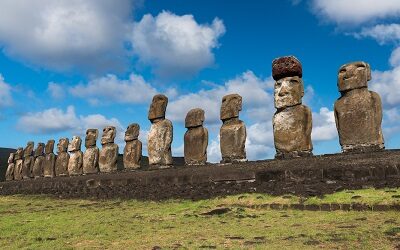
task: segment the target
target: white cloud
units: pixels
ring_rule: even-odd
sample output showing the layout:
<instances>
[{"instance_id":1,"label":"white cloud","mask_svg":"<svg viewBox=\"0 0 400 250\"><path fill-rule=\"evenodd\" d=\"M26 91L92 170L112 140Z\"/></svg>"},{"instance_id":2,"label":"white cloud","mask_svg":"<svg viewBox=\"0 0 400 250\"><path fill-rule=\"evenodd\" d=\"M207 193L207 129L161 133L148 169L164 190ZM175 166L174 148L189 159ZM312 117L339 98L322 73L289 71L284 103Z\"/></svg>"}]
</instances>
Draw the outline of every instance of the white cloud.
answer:
<instances>
[{"instance_id":1,"label":"white cloud","mask_svg":"<svg viewBox=\"0 0 400 250\"><path fill-rule=\"evenodd\" d=\"M320 108L319 113L317 113L313 112L313 119L312 140L315 141L321 141L330 140L335 138L338 136L335 121L334 115L334 111L330 111L327 107L324 107Z\"/></svg>"},{"instance_id":2,"label":"white cloud","mask_svg":"<svg viewBox=\"0 0 400 250\"><path fill-rule=\"evenodd\" d=\"M65 96L66 91L67 91L65 87L59 84L53 82L49 82L48 85L47 91L48 91L53 99L63 99Z\"/></svg>"},{"instance_id":3,"label":"white cloud","mask_svg":"<svg viewBox=\"0 0 400 250\"><path fill-rule=\"evenodd\" d=\"M380 44L382 45L391 42L398 43L400 40L400 24L380 24L372 27L366 27L362 28L361 32L352 34L355 36L355 37L361 39L361 38L370 37L376 40Z\"/></svg>"},{"instance_id":4,"label":"white cloud","mask_svg":"<svg viewBox=\"0 0 400 250\"><path fill-rule=\"evenodd\" d=\"M4 77L0 74L0 107L9 106L13 103L13 101L11 91L12 90L11 86L4 81Z\"/></svg>"},{"instance_id":5,"label":"white cloud","mask_svg":"<svg viewBox=\"0 0 400 250\"><path fill-rule=\"evenodd\" d=\"M131 36L134 51L139 57L142 63L156 67L156 72L163 76L190 75L194 74L204 68L212 65L214 61L214 55L212 50L218 46L218 38L223 35L225 31L225 27L221 19L215 18L211 24L198 24L192 15L188 15L178 16L172 13L164 11L155 17L149 14L143 16L140 22L135 23L133 28L132 37Z\"/></svg>"}]
</instances>

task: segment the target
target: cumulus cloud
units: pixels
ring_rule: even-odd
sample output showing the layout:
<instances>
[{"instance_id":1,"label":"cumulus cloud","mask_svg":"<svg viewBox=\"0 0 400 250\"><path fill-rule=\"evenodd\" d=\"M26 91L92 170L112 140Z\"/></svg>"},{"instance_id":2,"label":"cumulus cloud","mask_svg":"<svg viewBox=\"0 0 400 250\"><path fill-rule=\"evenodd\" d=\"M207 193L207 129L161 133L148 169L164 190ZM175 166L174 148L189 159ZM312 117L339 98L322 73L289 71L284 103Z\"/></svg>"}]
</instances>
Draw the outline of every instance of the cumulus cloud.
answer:
<instances>
[{"instance_id":1,"label":"cumulus cloud","mask_svg":"<svg viewBox=\"0 0 400 250\"><path fill-rule=\"evenodd\" d=\"M191 75L196 73L205 67L212 65L214 61L213 49L219 46L218 39L225 33L225 27L221 19L215 18L211 24L198 24L192 15L186 15L180 16L165 11L154 17L150 14L144 15L140 22L134 24L131 38L134 51L139 57L140 61L147 65L154 66L157 73L163 76Z\"/></svg>"},{"instance_id":2,"label":"cumulus cloud","mask_svg":"<svg viewBox=\"0 0 400 250\"><path fill-rule=\"evenodd\" d=\"M331 140L337 137L338 136L335 121L334 115L334 111L332 111L325 107L321 107L323 108L320 108L319 113L317 113L313 112L313 119L312 140L315 141L320 141Z\"/></svg>"},{"instance_id":3,"label":"cumulus cloud","mask_svg":"<svg viewBox=\"0 0 400 250\"><path fill-rule=\"evenodd\" d=\"M47 92L49 92L51 97L54 99L63 99L65 97L66 89L65 87L59 84L53 82L49 82L48 85Z\"/></svg>"},{"instance_id":4,"label":"cumulus cloud","mask_svg":"<svg viewBox=\"0 0 400 250\"><path fill-rule=\"evenodd\" d=\"M388 43L398 43L400 40L400 24L381 24L371 27L366 27L362 28L361 32L352 34L356 37L356 38L362 39L361 38L369 37L375 39L378 43L382 45Z\"/></svg>"},{"instance_id":5,"label":"cumulus cloud","mask_svg":"<svg viewBox=\"0 0 400 250\"><path fill-rule=\"evenodd\" d=\"M11 91L12 89L10 85L5 82L4 78L0 73L0 107L9 106L13 103L13 101Z\"/></svg>"}]
</instances>

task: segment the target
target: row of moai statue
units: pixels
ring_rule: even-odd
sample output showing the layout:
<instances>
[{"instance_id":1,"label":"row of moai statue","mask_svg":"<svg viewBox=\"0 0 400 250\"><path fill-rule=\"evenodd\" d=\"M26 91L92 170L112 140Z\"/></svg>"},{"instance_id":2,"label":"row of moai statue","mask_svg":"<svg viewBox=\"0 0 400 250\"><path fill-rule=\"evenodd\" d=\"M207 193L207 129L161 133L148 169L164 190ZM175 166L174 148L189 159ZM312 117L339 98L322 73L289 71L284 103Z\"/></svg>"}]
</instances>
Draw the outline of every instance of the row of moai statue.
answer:
<instances>
[{"instance_id":1,"label":"row of moai statue","mask_svg":"<svg viewBox=\"0 0 400 250\"><path fill-rule=\"evenodd\" d=\"M33 142L29 142L25 149L19 148L16 153L10 155L7 173L7 179L22 179L36 177L52 177L56 176L89 174L101 172L112 172L117 170L118 145L114 143L116 132L115 126L104 127L101 143L103 147L100 151L96 145L98 134L98 129L87 129L85 141L86 151L82 154L81 147L81 141L80 137L74 137L70 143L67 138L60 139L58 146L58 156L53 154L54 140L50 140L46 145L39 143L33 155ZM378 94L368 90L368 82L371 78L371 72L369 64L362 62L354 62L341 66L338 75L338 87L341 97L335 102L334 113L341 147L343 152L359 152L384 149L384 143L381 126L382 120L382 104ZM304 86L302 78L302 66L298 59L293 56L286 56L274 60L272 64L272 76L275 81L274 92L274 103L276 111L273 117L273 130L276 153L275 158L279 159L308 156L312 155L313 146L311 138L312 124L312 111L301 102L304 95ZM244 122L239 119L239 113L242 109L242 97L237 94L230 94L223 97L220 112L220 118L223 123L220 130L220 147L222 159L221 163L226 164L246 161L246 128ZM165 118L168 99L165 95L158 94L154 96L149 110L148 117L152 125L148 135L148 154L150 167L159 168L167 168L172 166L173 162L171 147L173 139L173 127L172 122ZM184 156L186 165L205 165L207 160L208 131L203 125L205 118L205 112L198 107L189 111L185 119L185 126L187 130L184 136ZM142 155L142 144L138 138L140 127L135 123L128 126L125 136L126 145L124 151L123 162L126 169L139 169Z\"/></svg>"}]
</instances>

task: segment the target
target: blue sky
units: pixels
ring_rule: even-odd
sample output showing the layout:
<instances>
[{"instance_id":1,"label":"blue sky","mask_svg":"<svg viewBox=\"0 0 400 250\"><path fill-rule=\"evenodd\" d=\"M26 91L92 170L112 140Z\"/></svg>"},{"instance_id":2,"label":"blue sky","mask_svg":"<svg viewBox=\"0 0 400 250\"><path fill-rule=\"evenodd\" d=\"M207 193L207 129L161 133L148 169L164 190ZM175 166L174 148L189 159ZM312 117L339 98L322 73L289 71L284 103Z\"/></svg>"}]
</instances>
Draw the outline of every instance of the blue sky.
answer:
<instances>
[{"instance_id":1,"label":"blue sky","mask_svg":"<svg viewBox=\"0 0 400 250\"><path fill-rule=\"evenodd\" d=\"M340 152L332 111L334 102L339 96L336 85L338 68L344 63L360 60L370 63L373 73L369 87L381 95L384 107L384 134L387 148L399 148L400 58L400 2L395 0L336 0L237 1L207 0L120 1L94 0L23 0L17 1L5 0L0 2L0 18L0 127L3 132L1 146L14 148L25 145L28 140L39 142L77 135L82 136L87 128L102 128L107 125L115 125L118 130L117 143L123 148L123 133L128 124L136 122L141 126L141 139L146 145L146 134L150 127L147 112L153 93L163 93L170 97L167 116L174 124L173 156L181 156L183 152L184 117L191 108L200 107L206 110L206 126L210 132L208 152L210 161L219 161L219 107L223 95L235 92L244 96L241 117L246 123L248 134L246 149L250 160L272 158L274 154L272 129L273 101L273 81L271 77L271 62L275 57L294 54L303 63L303 74L306 90L303 100L313 111L313 138L315 154ZM143 154L147 155L145 144Z\"/></svg>"}]
</instances>

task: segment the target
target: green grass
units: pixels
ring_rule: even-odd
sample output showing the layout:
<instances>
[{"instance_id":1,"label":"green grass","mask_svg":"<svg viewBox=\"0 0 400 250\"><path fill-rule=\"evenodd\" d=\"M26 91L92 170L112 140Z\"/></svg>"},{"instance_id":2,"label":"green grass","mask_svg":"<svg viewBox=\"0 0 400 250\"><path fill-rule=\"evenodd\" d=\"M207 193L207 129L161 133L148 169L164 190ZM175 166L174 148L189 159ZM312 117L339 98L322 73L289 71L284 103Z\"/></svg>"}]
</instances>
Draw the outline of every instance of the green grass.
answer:
<instances>
[{"instance_id":1,"label":"green grass","mask_svg":"<svg viewBox=\"0 0 400 250\"><path fill-rule=\"evenodd\" d=\"M151 249L156 246L166 249L197 249L201 248L234 249L313 249L317 248L362 249L392 249L400 244L400 213L395 211L385 212L318 212L289 210L281 211L244 207L268 203L295 203L302 202L311 204L324 203L341 203L362 202L370 204L395 204L400 202L396 195L400 194L400 189L381 190L367 189L351 192L345 191L319 198L305 199L293 196L276 197L257 194L249 194L199 201L179 201L175 200L160 202L127 201L115 200L101 201L79 200L63 200L37 196L16 196L0 197L0 249L86 249L90 248L135 249ZM205 216L201 214L221 207L231 208L229 212L221 215Z\"/></svg>"}]
</instances>

